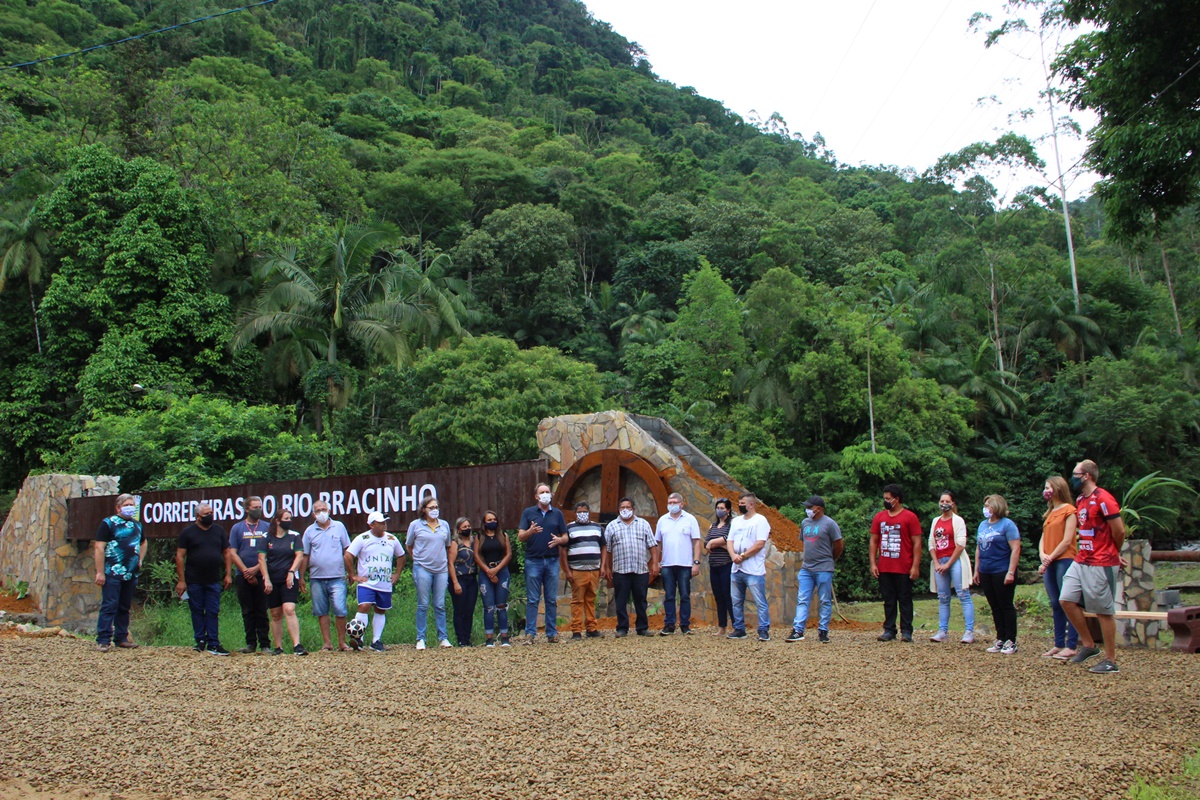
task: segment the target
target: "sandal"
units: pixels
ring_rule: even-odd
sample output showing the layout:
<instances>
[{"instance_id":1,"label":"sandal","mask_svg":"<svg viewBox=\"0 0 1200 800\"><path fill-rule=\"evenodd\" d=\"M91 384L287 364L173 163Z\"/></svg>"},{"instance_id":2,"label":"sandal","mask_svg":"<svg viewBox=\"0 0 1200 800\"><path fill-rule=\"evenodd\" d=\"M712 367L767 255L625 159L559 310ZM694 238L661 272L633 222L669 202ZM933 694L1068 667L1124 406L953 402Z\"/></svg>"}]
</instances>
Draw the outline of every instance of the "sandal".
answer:
<instances>
[{"instance_id":1,"label":"sandal","mask_svg":"<svg viewBox=\"0 0 1200 800\"><path fill-rule=\"evenodd\" d=\"M1060 652L1065 648L1053 647L1041 655L1042 658L1051 658L1056 656Z\"/></svg>"},{"instance_id":2,"label":"sandal","mask_svg":"<svg viewBox=\"0 0 1200 800\"><path fill-rule=\"evenodd\" d=\"M348 645L343 645L338 648L340 652L351 652L352 648Z\"/></svg>"},{"instance_id":3,"label":"sandal","mask_svg":"<svg viewBox=\"0 0 1200 800\"><path fill-rule=\"evenodd\" d=\"M1063 648L1051 658L1058 660L1067 661L1076 655L1078 651L1068 648Z\"/></svg>"},{"instance_id":4,"label":"sandal","mask_svg":"<svg viewBox=\"0 0 1200 800\"><path fill-rule=\"evenodd\" d=\"M331 652L335 649L331 646L322 646L320 651L327 652Z\"/></svg>"}]
</instances>

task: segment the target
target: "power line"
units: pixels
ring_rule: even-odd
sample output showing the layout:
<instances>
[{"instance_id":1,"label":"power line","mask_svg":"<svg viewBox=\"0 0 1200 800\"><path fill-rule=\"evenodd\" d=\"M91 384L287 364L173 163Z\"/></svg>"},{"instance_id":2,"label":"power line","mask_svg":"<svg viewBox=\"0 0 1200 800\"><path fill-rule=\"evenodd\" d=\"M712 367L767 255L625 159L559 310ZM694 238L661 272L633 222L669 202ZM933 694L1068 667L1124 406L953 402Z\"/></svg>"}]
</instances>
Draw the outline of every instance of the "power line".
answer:
<instances>
[{"instance_id":1,"label":"power line","mask_svg":"<svg viewBox=\"0 0 1200 800\"><path fill-rule=\"evenodd\" d=\"M39 64L83 54L100 49L145 38L157 34L185 27L193 24L244 11L276 2L276 0L262 0L261 2L225 11L132 36L96 45L70 52L30 61L0 67L0 71L30 67Z\"/></svg>"},{"instance_id":2,"label":"power line","mask_svg":"<svg viewBox=\"0 0 1200 800\"><path fill-rule=\"evenodd\" d=\"M858 39L878 0L873 0L840 60L831 74L831 78L826 83L822 94L812 108L812 113L814 121L819 117L817 113L821 108L836 78Z\"/></svg>"}]
</instances>

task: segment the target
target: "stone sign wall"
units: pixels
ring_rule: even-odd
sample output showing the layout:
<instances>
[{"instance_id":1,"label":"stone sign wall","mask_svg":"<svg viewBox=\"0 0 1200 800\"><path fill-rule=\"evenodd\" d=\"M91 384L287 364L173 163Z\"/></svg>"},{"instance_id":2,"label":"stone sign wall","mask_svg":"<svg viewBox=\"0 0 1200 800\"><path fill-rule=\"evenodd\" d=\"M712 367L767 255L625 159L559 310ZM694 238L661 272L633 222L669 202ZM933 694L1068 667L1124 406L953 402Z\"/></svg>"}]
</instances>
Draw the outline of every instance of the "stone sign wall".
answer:
<instances>
[{"instance_id":1,"label":"stone sign wall","mask_svg":"<svg viewBox=\"0 0 1200 800\"><path fill-rule=\"evenodd\" d=\"M27 477L0 533L0 578L6 581L27 581L32 597L49 624L75 628L94 627L101 596L100 590L94 583L95 568L90 542L69 541L67 537L67 499L96 495L115 495L118 491L118 477L45 474Z\"/></svg>"}]
</instances>

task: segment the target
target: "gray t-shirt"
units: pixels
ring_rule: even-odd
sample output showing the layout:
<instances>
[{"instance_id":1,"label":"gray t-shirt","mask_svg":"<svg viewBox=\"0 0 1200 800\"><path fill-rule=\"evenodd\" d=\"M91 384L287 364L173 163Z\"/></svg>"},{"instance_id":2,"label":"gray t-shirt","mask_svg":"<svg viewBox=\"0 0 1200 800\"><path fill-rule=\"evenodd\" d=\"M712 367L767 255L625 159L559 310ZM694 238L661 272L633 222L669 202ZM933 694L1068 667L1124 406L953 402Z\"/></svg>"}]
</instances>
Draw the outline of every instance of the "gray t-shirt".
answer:
<instances>
[{"instance_id":1,"label":"gray t-shirt","mask_svg":"<svg viewBox=\"0 0 1200 800\"><path fill-rule=\"evenodd\" d=\"M814 572L831 572L835 570L835 563L833 555L833 542L843 539L840 529L836 522L827 516L823 516L818 520L806 519L801 526L802 537L804 542L803 567Z\"/></svg>"},{"instance_id":2,"label":"gray t-shirt","mask_svg":"<svg viewBox=\"0 0 1200 800\"><path fill-rule=\"evenodd\" d=\"M321 529L315 522L308 527L303 536L303 551L309 559L309 579L345 579L344 551L349 547L350 542L347 530L341 522L332 519L327 528Z\"/></svg>"},{"instance_id":3,"label":"gray t-shirt","mask_svg":"<svg viewBox=\"0 0 1200 800\"><path fill-rule=\"evenodd\" d=\"M424 520L419 518L409 524L406 540L406 546L411 555L414 565L419 565L430 572L439 574L448 572L448 548L451 542L451 533L449 524L444 520L438 519L433 527Z\"/></svg>"}]
</instances>

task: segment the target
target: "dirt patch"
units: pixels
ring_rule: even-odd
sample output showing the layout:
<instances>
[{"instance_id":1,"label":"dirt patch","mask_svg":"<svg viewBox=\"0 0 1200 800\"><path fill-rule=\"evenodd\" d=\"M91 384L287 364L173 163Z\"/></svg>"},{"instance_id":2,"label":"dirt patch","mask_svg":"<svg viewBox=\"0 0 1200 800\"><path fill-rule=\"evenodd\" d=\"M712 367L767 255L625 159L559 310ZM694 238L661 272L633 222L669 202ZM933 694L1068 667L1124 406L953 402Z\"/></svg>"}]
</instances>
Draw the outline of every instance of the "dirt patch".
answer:
<instances>
[{"instance_id":1,"label":"dirt patch","mask_svg":"<svg viewBox=\"0 0 1200 800\"><path fill-rule=\"evenodd\" d=\"M27 595L19 600L16 595L0 592L0 611L4 611L8 614L37 613L38 609L31 596Z\"/></svg>"},{"instance_id":2,"label":"dirt patch","mask_svg":"<svg viewBox=\"0 0 1200 800\"><path fill-rule=\"evenodd\" d=\"M776 510L760 502L757 510L766 517L771 527L771 541L779 551L790 552L803 552L803 547L799 525ZM714 497L731 496L730 489L705 478L686 462L683 462L684 470L690 479L702 487ZM733 497L734 505L737 506L737 498Z\"/></svg>"},{"instance_id":3,"label":"dirt patch","mask_svg":"<svg viewBox=\"0 0 1200 800\"><path fill-rule=\"evenodd\" d=\"M254 798L430 797L439 798L550 797L866 797L1120 797L1138 775L1155 782L1175 770L1196 745L1200 698L1194 690L1200 659L1170 652L1122 651L1120 675L1098 676L1036 656L1047 643L1030 637L1016 656L987 655L982 646L880 643L871 632L841 632L835 627L831 643L784 643L782 630L769 642L723 640L708 635L590 640L565 644L424 651L398 645L382 655L315 653L307 658L235 655L223 659L180 648L149 648L100 654L82 640L0 640L0 780L8 797L26 796L13 787L23 780L48 797L88 789L100 798L139 796Z\"/></svg>"}]
</instances>

